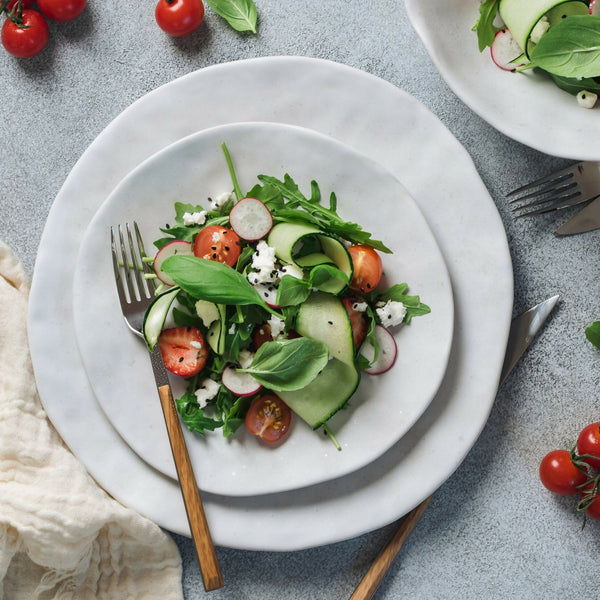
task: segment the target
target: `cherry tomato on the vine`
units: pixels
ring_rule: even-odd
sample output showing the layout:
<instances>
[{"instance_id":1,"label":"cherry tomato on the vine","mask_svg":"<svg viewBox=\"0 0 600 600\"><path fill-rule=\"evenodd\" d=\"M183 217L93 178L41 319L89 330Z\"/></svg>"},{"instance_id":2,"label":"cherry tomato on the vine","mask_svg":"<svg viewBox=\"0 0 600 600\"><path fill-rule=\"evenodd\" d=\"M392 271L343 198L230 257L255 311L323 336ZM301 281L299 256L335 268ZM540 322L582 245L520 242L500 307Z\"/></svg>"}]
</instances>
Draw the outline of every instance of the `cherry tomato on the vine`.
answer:
<instances>
[{"instance_id":1,"label":"cherry tomato on the vine","mask_svg":"<svg viewBox=\"0 0 600 600\"><path fill-rule=\"evenodd\" d=\"M22 5L23 9L31 8L36 0L22 0ZM10 0L10 1L6 7L7 12L10 12L15 5L17 4L18 0Z\"/></svg>"},{"instance_id":2,"label":"cherry tomato on the vine","mask_svg":"<svg viewBox=\"0 0 600 600\"><path fill-rule=\"evenodd\" d=\"M549 490L559 495L569 496L579 493L578 486L583 485L588 479L588 475L573 464L569 451L562 449L550 451L542 460L539 469L539 474L542 484Z\"/></svg>"},{"instance_id":3,"label":"cherry tomato on the vine","mask_svg":"<svg viewBox=\"0 0 600 600\"><path fill-rule=\"evenodd\" d=\"M597 458L588 458L582 459L593 468L600 469L600 422L596 422L585 427L580 433L577 442L577 450L579 455L590 455Z\"/></svg>"},{"instance_id":4,"label":"cherry tomato on the vine","mask_svg":"<svg viewBox=\"0 0 600 600\"><path fill-rule=\"evenodd\" d=\"M271 443L279 441L289 430L291 419L291 409L277 395L266 395L255 399L250 406L245 418L245 423L246 427L251 434L256 435L266 442Z\"/></svg>"},{"instance_id":5,"label":"cherry tomato on the vine","mask_svg":"<svg viewBox=\"0 0 600 600\"><path fill-rule=\"evenodd\" d=\"M199 231L194 241L193 252L195 256L223 263L233 267L236 264L241 252L241 245L239 236L232 230L220 226L210 225Z\"/></svg>"},{"instance_id":6,"label":"cherry tomato on the vine","mask_svg":"<svg viewBox=\"0 0 600 600\"><path fill-rule=\"evenodd\" d=\"M155 19L160 28L166 33L175 37L180 37L190 34L198 28L202 22L204 17L204 6L201 0L159 0L155 10Z\"/></svg>"},{"instance_id":7,"label":"cherry tomato on the vine","mask_svg":"<svg viewBox=\"0 0 600 600\"><path fill-rule=\"evenodd\" d=\"M70 21L80 16L86 6L87 0L37 0L38 7L41 13L51 20L59 22L65 22Z\"/></svg>"},{"instance_id":8,"label":"cherry tomato on the vine","mask_svg":"<svg viewBox=\"0 0 600 600\"><path fill-rule=\"evenodd\" d=\"M593 495L593 483L583 488L581 500L588 506L585 510L585 514L589 517L595 520L600 520L600 494L597 490Z\"/></svg>"},{"instance_id":9,"label":"cherry tomato on the vine","mask_svg":"<svg viewBox=\"0 0 600 600\"><path fill-rule=\"evenodd\" d=\"M18 25L9 18L3 24L0 36L2 44L9 53L20 58L30 58L40 53L46 47L49 37L49 29L46 21L42 15L37 11L30 9L26 9L22 11L22 25Z\"/></svg>"},{"instance_id":10,"label":"cherry tomato on the vine","mask_svg":"<svg viewBox=\"0 0 600 600\"><path fill-rule=\"evenodd\" d=\"M378 284L382 275L382 262L380 257L376 250L368 246L358 244L348 248L352 260L353 270L353 274L350 288L361 293L367 293L373 290Z\"/></svg>"}]
</instances>

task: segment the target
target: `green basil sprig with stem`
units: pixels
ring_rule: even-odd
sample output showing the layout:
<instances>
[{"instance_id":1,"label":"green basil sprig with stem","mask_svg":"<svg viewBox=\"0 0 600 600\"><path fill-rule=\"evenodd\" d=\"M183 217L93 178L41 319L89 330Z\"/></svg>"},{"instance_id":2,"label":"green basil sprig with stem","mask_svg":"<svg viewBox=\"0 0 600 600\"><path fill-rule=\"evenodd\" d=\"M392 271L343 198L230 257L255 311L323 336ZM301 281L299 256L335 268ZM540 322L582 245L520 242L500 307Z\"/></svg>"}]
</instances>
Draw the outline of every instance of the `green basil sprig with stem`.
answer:
<instances>
[{"instance_id":1,"label":"green basil sprig with stem","mask_svg":"<svg viewBox=\"0 0 600 600\"><path fill-rule=\"evenodd\" d=\"M257 14L256 4L252 0L206 0L209 7L217 14L221 17L235 30L241 32L249 31L256 34Z\"/></svg>"}]
</instances>

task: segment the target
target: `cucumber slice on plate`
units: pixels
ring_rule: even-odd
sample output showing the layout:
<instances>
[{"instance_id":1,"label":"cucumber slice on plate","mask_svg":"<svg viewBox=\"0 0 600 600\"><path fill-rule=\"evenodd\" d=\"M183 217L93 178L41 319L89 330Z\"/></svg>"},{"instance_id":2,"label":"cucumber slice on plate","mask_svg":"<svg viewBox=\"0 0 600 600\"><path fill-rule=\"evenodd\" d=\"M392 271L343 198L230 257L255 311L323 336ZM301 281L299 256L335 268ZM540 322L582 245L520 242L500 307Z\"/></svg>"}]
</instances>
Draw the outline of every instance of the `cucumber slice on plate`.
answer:
<instances>
[{"instance_id":1,"label":"cucumber slice on plate","mask_svg":"<svg viewBox=\"0 0 600 600\"><path fill-rule=\"evenodd\" d=\"M144 317L142 332L149 349L152 350L157 342L160 335L171 306L180 289L179 287L175 287L161 294L154 299L148 308Z\"/></svg>"},{"instance_id":2,"label":"cucumber slice on plate","mask_svg":"<svg viewBox=\"0 0 600 600\"><path fill-rule=\"evenodd\" d=\"M296 322L296 329L301 335L321 341L326 344L332 357L323 370L309 385L299 390L278 392L278 394L295 413L314 429L317 429L345 405L357 388L360 377L354 363L354 349L350 321L343 303L334 295L318 292L313 294L300 306Z\"/></svg>"},{"instance_id":3,"label":"cucumber slice on plate","mask_svg":"<svg viewBox=\"0 0 600 600\"><path fill-rule=\"evenodd\" d=\"M586 2L580 0L500 0L499 9L500 16L516 41L528 58L534 44L531 40L531 34L542 18L546 17L550 27L567 16L589 14L589 8Z\"/></svg>"}]
</instances>

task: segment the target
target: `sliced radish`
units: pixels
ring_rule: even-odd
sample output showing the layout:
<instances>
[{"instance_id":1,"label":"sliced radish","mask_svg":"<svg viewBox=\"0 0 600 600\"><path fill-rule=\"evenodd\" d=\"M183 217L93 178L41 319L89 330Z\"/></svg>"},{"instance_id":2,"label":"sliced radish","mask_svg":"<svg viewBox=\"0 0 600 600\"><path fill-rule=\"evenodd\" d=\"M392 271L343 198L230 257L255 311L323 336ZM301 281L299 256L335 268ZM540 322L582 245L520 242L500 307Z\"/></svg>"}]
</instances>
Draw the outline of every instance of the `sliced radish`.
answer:
<instances>
[{"instance_id":1,"label":"sliced radish","mask_svg":"<svg viewBox=\"0 0 600 600\"><path fill-rule=\"evenodd\" d=\"M514 71L516 67L521 65L512 62L524 53L517 43L508 29L504 28L499 30L496 34L490 49L493 62L502 69L508 71Z\"/></svg>"},{"instance_id":2,"label":"sliced radish","mask_svg":"<svg viewBox=\"0 0 600 600\"><path fill-rule=\"evenodd\" d=\"M600 16L600 3L596 0L591 0L589 7L589 11L590 15L596 16Z\"/></svg>"},{"instance_id":3,"label":"sliced radish","mask_svg":"<svg viewBox=\"0 0 600 600\"><path fill-rule=\"evenodd\" d=\"M273 284L269 283L265 284L261 283L253 286L266 303L268 305L272 308L279 308L282 306L276 303L277 295L277 286Z\"/></svg>"},{"instance_id":4,"label":"sliced radish","mask_svg":"<svg viewBox=\"0 0 600 600\"><path fill-rule=\"evenodd\" d=\"M175 283L169 275L162 271L162 263L168 258L177 255L193 256L192 243L181 240L173 240L159 250L154 259L153 267L156 275L162 282L168 285L175 285Z\"/></svg>"},{"instance_id":5,"label":"sliced radish","mask_svg":"<svg viewBox=\"0 0 600 600\"><path fill-rule=\"evenodd\" d=\"M256 393L261 389L262 385L248 373L238 372L235 367L229 366L224 369L222 373L222 382L225 387L234 394L241 397L250 396Z\"/></svg>"},{"instance_id":6,"label":"sliced radish","mask_svg":"<svg viewBox=\"0 0 600 600\"><path fill-rule=\"evenodd\" d=\"M247 197L238 201L231 210L229 215L229 219L232 229L237 233L240 238L250 241L255 241L264 238L270 231L273 225L273 218L271 213L267 206L261 201L255 198Z\"/></svg>"},{"instance_id":7,"label":"sliced radish","mask_svg":"<svg viewBox=\"0 0 600 600\"><path fill-rule=\"evenodd\" d=\"M379 353L374 363L363 372L373 375L381 374L389 370L395 362L397 355L397 346L394 337L386 328L378 324L375 327L374 332L379 348ZM360 350L361 354L371 362L375 354L374 348L368 340L365 340Z\"/></svg>"}]
</instances>

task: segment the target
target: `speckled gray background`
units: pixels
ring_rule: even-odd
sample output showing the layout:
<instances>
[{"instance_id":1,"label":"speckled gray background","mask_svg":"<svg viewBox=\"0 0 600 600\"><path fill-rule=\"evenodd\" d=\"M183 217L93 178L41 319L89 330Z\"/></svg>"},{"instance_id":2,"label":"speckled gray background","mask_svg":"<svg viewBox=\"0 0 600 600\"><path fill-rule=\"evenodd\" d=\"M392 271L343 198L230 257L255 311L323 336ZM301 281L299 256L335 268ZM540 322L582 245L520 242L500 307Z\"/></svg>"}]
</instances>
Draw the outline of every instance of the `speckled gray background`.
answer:
<instances>
[{"instance_id":1,"label":"speckled gray background","mask_svg":"<svg viewBox=\"0 0 600 600\"><path fill-rule=\"evenodd\" d=\"M84 13L76 22L50 25L51 42L41 55L25 62L14 59L0 49L2 180L0 187L0 237L10 245L32 274L38 244L50 206L76 160L106 125L133 101L158 86L199 68L235 59L275 55L300 55L331 59L377 75L414 95L435 113L469 151L503 218L511 248L515 277L515 314L557 292L562 297L544 330L501 389L483 434L456 473L441 487L375 596L379 599L475 599L600 598L600 524L591 521L582 532L580 519L572 513L573 500L551 496L536 478L539 461L546 452L574 440L582 426L599 419L600 354L584 339L584 328L589 322L600 319L600 231L558 240L551 232L566 219L565 214L514 223L508 211L503 194L522 183L568 163L519 145L490 127L461 103L440 78L408 20L402 3L397 0L299 0L292 2L256 0L261 20L257 37L235 33L208 9L202 29L186 39L172 40L154 25L154 2L90 1ZM210 597L259 600L302 599L347 599L394 527L388 527L346 542L300 552L266 553L217 549L227 585ZM190 541L176 536L184 562L185 600L205 597Z\"/></svg>"}]
</instances>

